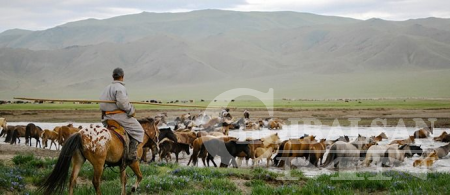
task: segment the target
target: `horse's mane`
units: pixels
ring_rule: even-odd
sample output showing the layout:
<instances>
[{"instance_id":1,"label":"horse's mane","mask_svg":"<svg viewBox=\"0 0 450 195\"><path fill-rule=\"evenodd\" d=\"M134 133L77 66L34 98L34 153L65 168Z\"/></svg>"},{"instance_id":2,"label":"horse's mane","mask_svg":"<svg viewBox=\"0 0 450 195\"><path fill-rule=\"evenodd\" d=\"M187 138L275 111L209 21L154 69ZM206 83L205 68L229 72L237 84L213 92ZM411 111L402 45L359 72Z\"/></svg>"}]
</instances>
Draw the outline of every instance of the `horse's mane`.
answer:
<instances>
[{"instance_id":1,"label":"horse's mane","mask_svg":"<svg viewBox=\"0 0 450 195\"><path fill-rule=\"evenodd\" d=\"M148 118L140 119L137 121L141 124L153 124L155 121L155 119L150 117L146 117Z\"/></svg>"}]
</instances>

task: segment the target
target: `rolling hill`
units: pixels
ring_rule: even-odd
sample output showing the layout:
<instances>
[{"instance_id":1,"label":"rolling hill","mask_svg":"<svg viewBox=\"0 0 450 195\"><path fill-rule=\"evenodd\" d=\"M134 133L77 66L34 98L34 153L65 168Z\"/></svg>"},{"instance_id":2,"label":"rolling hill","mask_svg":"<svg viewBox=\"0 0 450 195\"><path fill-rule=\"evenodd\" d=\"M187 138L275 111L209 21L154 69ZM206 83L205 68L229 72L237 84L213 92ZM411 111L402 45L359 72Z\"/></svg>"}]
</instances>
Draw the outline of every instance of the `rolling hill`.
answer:
<instances>
[{"instance_id":1,"label":"rolling hill","mask_svg":"<svg viewBox=\"0 0 450 195\"><path fill-rule=\"evenodd\" d=\"M126 73L127 88L135 99L146 99L150 97L169 99L174 98L213 98L220 93L233 88L248 87L264 91L274 87L276 97L297 97L318 98L347 97L450 97L450 76L450 23L450 19L428 18L398 22L373 19L364 21L347 18L291 12L242 12L215 10L203 10L184 13L143 13L116 17L103 20L91 19L73 22L42 31L10 30L0 33L0 99L7 99L15 96L66 97L97 98L103 87L109 83L112 68L123 67Z\"/></svg>"}]
</instances>

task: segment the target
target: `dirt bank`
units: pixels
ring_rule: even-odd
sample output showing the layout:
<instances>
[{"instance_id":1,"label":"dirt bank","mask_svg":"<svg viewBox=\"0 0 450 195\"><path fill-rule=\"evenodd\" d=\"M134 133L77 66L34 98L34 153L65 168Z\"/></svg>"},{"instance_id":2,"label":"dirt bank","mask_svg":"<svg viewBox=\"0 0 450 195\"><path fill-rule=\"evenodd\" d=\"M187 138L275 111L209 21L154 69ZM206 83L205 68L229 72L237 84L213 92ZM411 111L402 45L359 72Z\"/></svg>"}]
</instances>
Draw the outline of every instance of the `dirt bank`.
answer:
<instances>
[{"instance_id":1,"label":"dirt bank","mask_svg":"<svg viewBox=\"0 0 450 195\"><path fill-rule=\"evenodd\" d=\"M30 154L34 154L35 156L42 157L56 157L59 155L59 151L54 150L44 149L22 145L16 145L4 144L2 138L2 142L0 145L0 160L8 160L12 158L16 155L23 154L21 155Z\"/></svg>"}]
</instances>

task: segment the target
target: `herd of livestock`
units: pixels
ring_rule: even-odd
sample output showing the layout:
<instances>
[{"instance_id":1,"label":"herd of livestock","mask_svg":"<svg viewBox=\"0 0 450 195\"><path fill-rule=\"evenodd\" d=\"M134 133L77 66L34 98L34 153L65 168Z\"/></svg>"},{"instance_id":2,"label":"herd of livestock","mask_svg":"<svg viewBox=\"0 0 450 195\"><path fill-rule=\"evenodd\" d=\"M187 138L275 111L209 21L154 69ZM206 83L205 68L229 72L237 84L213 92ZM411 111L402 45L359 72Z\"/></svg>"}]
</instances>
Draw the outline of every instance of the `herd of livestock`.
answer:
<instances>
[{"instance_id":1,"label":"herd of livestock","mask_svg":"<svg viewBox=\"0 0 450 195\"><path fill-rule=\"evenodd\" d=\"M264 160L267 168L273 161L273 165L278 167L291 166L292 160L302 157L315 167L326 167L332 164L336 167L341 166L357 165L369 166L373 163L378 166L398 166L403 163L404 159L416 155L422 156L413 163L413 167L431 167L438 159L446 157L450 150L450 144L439 147L424 150L419 146L414 144L416 139L427 139L436 142L450 142L450 135L445 131L439 136L431 139L432 128L426 128L415 131L414 134L403 140L394 140L387 144L378 144L384 139L388 139L385 133L370 137L359 135L356 139L351 141L348 136L342 136L334 140L328 140L324 139L316 140L314 135L306 135L295 139L281 140L276 132L268 136L258 139L249 138L241 140L228 135L229 131L234 129L247 130L258 130L262 128L273 130L282 129L284 123L281 119L272 118L251 120L246 110L243 117L235 121L228 112L223 112L217 117L213 117L204 113L194 116L189 113L178 117L173 122L166 122L167 114L161 114L153 118L159 121L159 127L158 138L156 142L151 140L143 145L144 151L141 160L147 162L147 154L151 149L153 162L158 154L160 160L171 161L172 154L175 154L177 163L180 152L191 156L187 165L198 165L200 158L205 166L209 166L211 161L215 167L214 157L219 156L221 160L220 167L227 167L231 165L235 167L241 166L244 159L248 166L250 158L254 167ZM71 124L64 126L58 126L51 130L43 129L32 123L25 126L21 125L12 126L6 124L5 119L0 119L0 125L2 129L0 137L5 137L5 142L12 144L20 143L20 138L24 136L26 144L31 146L31 139L36 139L36 147L41 147L41 140L44 149L54 145L58 150L71 135L79 132L82 126L75 127Z\"/></svg>"}]
</instances>

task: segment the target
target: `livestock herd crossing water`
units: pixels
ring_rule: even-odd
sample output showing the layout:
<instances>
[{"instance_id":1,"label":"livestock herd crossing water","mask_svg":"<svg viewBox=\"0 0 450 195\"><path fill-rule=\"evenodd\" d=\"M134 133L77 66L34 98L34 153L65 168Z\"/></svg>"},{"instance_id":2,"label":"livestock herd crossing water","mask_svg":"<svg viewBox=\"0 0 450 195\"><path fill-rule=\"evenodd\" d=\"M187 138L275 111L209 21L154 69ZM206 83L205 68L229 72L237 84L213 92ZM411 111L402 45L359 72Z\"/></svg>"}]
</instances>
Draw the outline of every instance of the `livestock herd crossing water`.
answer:
<instances>
[{"instance_id":1,"label":"livestock herd crossing water","mask_svg":"<svg viewBox=\"0 0 450 195\"><path fill-rule=\"evenodd\" d=\"M420 129L408 127L352 127L285 124L286 122L277 118L257 119L252 119L247 116L239 117L216 117L202 113L195 116L187 113L181 116L169 116L162 114L154 118L161 121L158 126L163 131L169 129L175 134L176 138L167 137L159 137L159 143L145 144L144 154L141 158L143 162L158 161L162 160L167 162L176 161L182 165L209 166L203 163L210 153L211 159L222 159L221 165L227 167L251 168L255 166L266 167L274 171L282 171L287 164L291 164L291 168L301 169L307 176L313 176L325 173L331 173L337 170L331 164L336 165L340 170L355 171L361 171L388 170L392 169L413 172L434 171L449 171L450 169L447 156L450 148L448 144L450 138L445 129L435 128L426 128ZM70 124L73 128L60 128L69 125L65 123L45 123L11 122L2 129L3 144L26 144L36 147L53 150L58 150L68 137L83 128L103 125L100 123L82 123ZM249 147L249 153L241 152L234 154L230 154L231 148L220 148L216 150L227 149L226 153L211 151L215 147L205 146L211 139L219 139L221 143L236 140L238 143ZM25 138L27 126L35 125L42 130L35 136ZM324 163L331 157L336 158L343 153L347 154L353 153L349 156L343 156L336 161ZM342 152L336 148L349 147L351 152ZM379 134L384 134L380 139L375 139ZM70 132L60 132L61 129L70 130ZM223 158L230 161L223 163ZM204 161L197 161L198 157ZM232 163L236 159L237 164Z\"/></svg>"}]
</instances>

